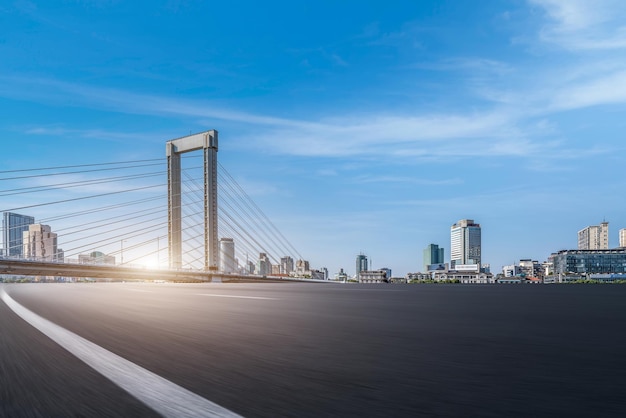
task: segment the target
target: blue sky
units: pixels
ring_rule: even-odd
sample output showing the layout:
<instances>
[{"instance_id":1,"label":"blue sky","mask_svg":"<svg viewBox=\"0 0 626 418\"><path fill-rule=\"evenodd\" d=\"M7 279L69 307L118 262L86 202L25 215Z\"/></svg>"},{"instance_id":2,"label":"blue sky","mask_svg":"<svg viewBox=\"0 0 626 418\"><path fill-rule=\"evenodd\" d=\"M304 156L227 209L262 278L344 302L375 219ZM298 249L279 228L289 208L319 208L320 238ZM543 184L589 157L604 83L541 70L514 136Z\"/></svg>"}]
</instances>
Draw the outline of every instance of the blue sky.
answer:
<instances>
[{"instance_id":1,"label":"blue sky","mask_svg":"<svg viewBox=\"0 0 626 418\"><path fill-rule=\"evenodd\" d=\"M618 230L626 227L624 180L626 115L626 1L529 0L465 2L453 1L310 1L306 2L96 1L9 1L0 6L0 165L5 169L163 157L165 141L191 133L216 128L220 133L219 160L244 187L313 267L327 266L332 274L342 267L353 274L356 254L363 252L372 259L374 268L390 267L396 276L421 269L423 248L431 242L441 245L449 258L449 228L457 220L470 217L483 226L483 262L491 263L493 272L521 258L546 259L551 252L576 247L577 230L609 220L611 246L618 246Z\"/></svg>"}]
</instances>

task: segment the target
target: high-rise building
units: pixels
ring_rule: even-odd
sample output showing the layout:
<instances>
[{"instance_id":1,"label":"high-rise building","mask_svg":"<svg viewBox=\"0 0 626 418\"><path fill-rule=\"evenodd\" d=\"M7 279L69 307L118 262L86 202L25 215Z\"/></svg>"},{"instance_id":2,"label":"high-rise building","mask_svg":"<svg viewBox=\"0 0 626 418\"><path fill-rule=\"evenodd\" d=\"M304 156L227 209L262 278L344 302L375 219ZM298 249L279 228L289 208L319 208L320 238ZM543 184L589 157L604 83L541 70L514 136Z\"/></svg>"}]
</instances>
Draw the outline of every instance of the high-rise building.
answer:
<instances>
[{"instance_id":1,"label":"high-rise building","mask_svg":"<svg viewBox=\"0 0 626 418\"><path fill-rule=\"evenodd\" d=\"M368 270L368 261L367 256L363 254L359 254L356 258L356 277L358 280L361 271L364 271Z\"/></svg>"},{"instance_id":2,"label":"high-rise building","mask_svg":"<svg viewBox=\"0 0 626 418\"><path fill-rule=\"evenodd\" d=\"M457 265L476 264L480 266L481 262L481 226L470 219L462 219L451 226L451 245L450 249L451 255L451 266L452 270Z\"/></svg>"},{"instance_id":3,"label":"high-rise building","mask_svg":"<svg viewBox=\"0 0 626 418\"><path fill-rule=\"evenodd\" d=\"M439 247L437 244L429 244L423 251L423 272L429 272L429 265L441 264L445 264L444 257L444 249Z\"/></svg>"},{"instance_id":4,"label":"high-rise building","mask_svg":"<svg viewBox=\"0 0 626 418\"><path fill-rule=\"evenodd\" d=\"M294 271L294 262L293 258L289 256L285 256L280 259L280 274L284 274L288 275L292 272Z\"/></svg>"},{"instance_id":5,"label":"high-rise building","mask_svg":"<svg viewBox=\"0 0 626 418\"><path fill-rule=\"evenodd\" d=\"M626 228L622 229L620 229L619 234L619 242L620 247L626 247Z\"/></svg>"},{"instance_id":6,"label":"high-rise building","mask_svg":"<svg viewBox=\"0 0 626 418\"><path fill-rule=\"evenodd\" d=\"M2 229L4 252L4 256L23 258L23 232L28 231L29 226L35 223L34 217L10 212L3 212L3 224Z\"/></svg>"},{"instance_id":7,"label":"high-rise building","mask_svg":"<svg viewBox=\"0 0 626 418\"><path fill-rule=\"evenodd\" d=\"M310 265L309 261L301 259L300 259L296 261L296 266L295 270L297 274L305 274L305 273L310 271Z\"/></svg>"},{"instance_id":8,"label":"high-rise building","mask_svg":"<svg viewBox=\"0 0 626 418\"><path fill-rule=\"evenodd\" d=\"M583 229L578 232L578 250L588 250L609 249L609 239L608 222L604 221L599 225L589 226Z\"/></svg>"},{"instance_id":9,"label":"high-rise building","mask_svg":"<svg viewBox=\"0 0 626 418\"><path fill-rule=\"evenodd\" d=\"M219 242L219 248L220 252L219 257L219 270L223 273L236 273L237 265L235 257L235 246L233 238L221 238Z\"/></svg>"},{"instance_id":10,"label":"high-rise building","mask_svg":"<svg viewBox=\"0 0 626 418\"><path fill-rule=\"evenodd\" d=\"M271 272L271 263L266 253L261 253L260 252L259 257L257 264L256 274L261 275L269 275Z\"/></svg>"},{"instance_id":11,"label":"high-rise building","mask_svg":"<svg viewBox=\"0 0 626 418\"><path fill-rule=\"evenodd\" d=\"M51 232L51 226L39 224L33 224L28 226L28 230L23 232L23 257L40 261L56 261L58 257L57 250L57 234Z\"/></svg>"}]
</instances>

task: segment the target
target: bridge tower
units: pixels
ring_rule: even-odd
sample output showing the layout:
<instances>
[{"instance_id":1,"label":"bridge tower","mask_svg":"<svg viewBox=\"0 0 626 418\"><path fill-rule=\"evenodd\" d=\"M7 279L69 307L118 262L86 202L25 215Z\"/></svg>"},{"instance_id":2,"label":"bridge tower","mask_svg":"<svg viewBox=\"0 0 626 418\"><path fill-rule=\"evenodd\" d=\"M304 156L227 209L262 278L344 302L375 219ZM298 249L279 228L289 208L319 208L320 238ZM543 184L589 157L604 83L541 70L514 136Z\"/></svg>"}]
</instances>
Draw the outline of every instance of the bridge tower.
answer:
<instances>
[{"instance_id":1,"label":"bridge tower","mask_svg":"<svg viewBox=\"0 0 626 418\"><path fill-rule=\"evenodd\" d=\"M218 134L217 130L210 130L205 132L195 134L168 141L166 145L166 151L168 171L168 239L169 267L177 269L182 267L182 224L181 179L181 153L204 150L204 243L205 247L204 262L204 271L217 270L219 265L217 197L217 166Z\"/></svg>"}]
</instances>

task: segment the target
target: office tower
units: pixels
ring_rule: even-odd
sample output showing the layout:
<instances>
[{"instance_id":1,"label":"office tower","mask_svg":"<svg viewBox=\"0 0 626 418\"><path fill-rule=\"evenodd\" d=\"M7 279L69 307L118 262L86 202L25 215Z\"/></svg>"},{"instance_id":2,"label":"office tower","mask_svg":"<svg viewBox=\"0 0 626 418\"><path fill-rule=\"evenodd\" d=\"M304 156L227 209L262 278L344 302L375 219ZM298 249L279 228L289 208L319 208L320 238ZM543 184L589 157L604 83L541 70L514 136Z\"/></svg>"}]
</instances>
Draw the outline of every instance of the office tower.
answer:
<instances>
[{"instance_id":1,"label":"office tower","mask_svg":"<svg viewBox=\"0 0 626 418\"><path fill-rule=\"evenodd\" d=\"M293 258L289 256L285 256L280 259L280 274L290 275L289 274L294 271L294 262Z\"/></svg>"},{"instance_id":2,"label":"office tower","mask_svg":"<svg viewBox=\"0 0 626 418\"><path fill-rule=\"evenodd\" d=\"M439 247L437 244L429 244L423 251L423 272L429 272L429 265L436 265L445 263L444 258L444 249Z\"/></svg>"},{"instance_id":3,"label":"office tower","mask_svg":"<svg viewBox=\"0 0 626 418\"><path fill-rule=\"evenodd\" d=\"M51 226L39 224L33 224L28 226L28 230L23 232L23 255L25 258L34 259L38 261L56 261L57 257L57 234L51 232Z\"/></svg>"},{"instance_id":4,"label":"office tower","mask_svg":"<svg viewBox=\"0 0 626 418\"><path fill-rule=\"evenodd\" d=\"M456 265L474 264L481 265L481 226L470 219L462 219L451 226L451 267L453 270Z\"/></svg>"},{"instance_id":5,"label":"office tower","mask_svg":"<svg viewBox=\"0 0 626 418\"><path fill-rule=\"evenodd\" d=\"M35 223L34 217L10 212L3 212L3 227L2 231L3 235L4 255L10 257L15 257L19 258L23 257L23 232L28 231L28 227Z\"/></svg>"},{"instance_id":6,"label":"office tower","mask_svg":"<svg viewBox=\"0 0 626 418\"><path fill-rule=\"evenodd\" d=\"M220 266L219 270L223 273L235 273L237 267L235 257L235 246L233 238L221 238L219 242L219 266Z\"/></svg>"},{"instance_id":7,"label":"office tower","mask_svg":"<svg viewBox=\"0 0 626 418\"><path fill-rule=\"evenodd\" d=\"M359 254L356 258L356 276L358 280L361 271L365 271L368 270L368 263L367 256L363 254Z\"/></svg>"},{"instance_id":8,"label":"office tower","mask_svg":"<svg viewBox=\"0 0 626 418\"><path fill-rule=\"evenodd\" d=\"M599 225L589 226L583 229L578 232L578 250L590 250L607 249L609 248L608 239L608 222L604 221Z\"/></svg>"},{"instance_id":9,"label":"office tower","mask_svg":"<svg viewBox=\"0 0 626 418\"><path fill-rule=\"evenodd\" d=\"M619 242L620 247L626 247L626 228L619 230Z\"/></svg>"},{"instance_id":10,"label":"office tower","mask_svg":"<svg viewBox=\"0 0 626 418\"><path fill-rule=\"evenodd\" d=\"M259 275L267 275L271 273L271 264L269 259L266 253L260 253L259 256L259 260L258 258L256 273Z\"/></svg>"}]
</instances>

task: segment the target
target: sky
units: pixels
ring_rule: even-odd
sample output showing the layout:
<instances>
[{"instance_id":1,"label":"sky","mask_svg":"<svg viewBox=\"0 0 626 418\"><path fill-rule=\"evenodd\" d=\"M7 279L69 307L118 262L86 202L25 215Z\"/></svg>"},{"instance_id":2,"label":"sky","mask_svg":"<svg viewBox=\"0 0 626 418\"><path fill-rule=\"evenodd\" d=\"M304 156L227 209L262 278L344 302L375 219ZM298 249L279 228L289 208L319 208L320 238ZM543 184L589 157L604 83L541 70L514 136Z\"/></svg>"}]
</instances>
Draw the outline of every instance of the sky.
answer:
<instances>
[{"instance_id":1,"label":"sky","mask_svg":"<svg viewBox=\"0 0 626 418\"><path fill-rule=\"evenodd\" d=\"M354 275L356 254L367 254L374 268L389 267L395 276L422 270L422 250L431 242L443 247L449 261L450 226L460 219L472 219L482 226L482 259L496 274L502 266L527 258L543 261L553 252L577 247L577 230L608 220L610 247L618 247L618 230L626 227L625 159L626 93L626 3L620 0L404 1L152 1L79 0L39 1L17 0L0 4L0 170L164 157L164 143L171 139L210 129L219 130L219 160L314 268L327 267L331 275L341 268Z\"/></svg>"}]
</instances>

